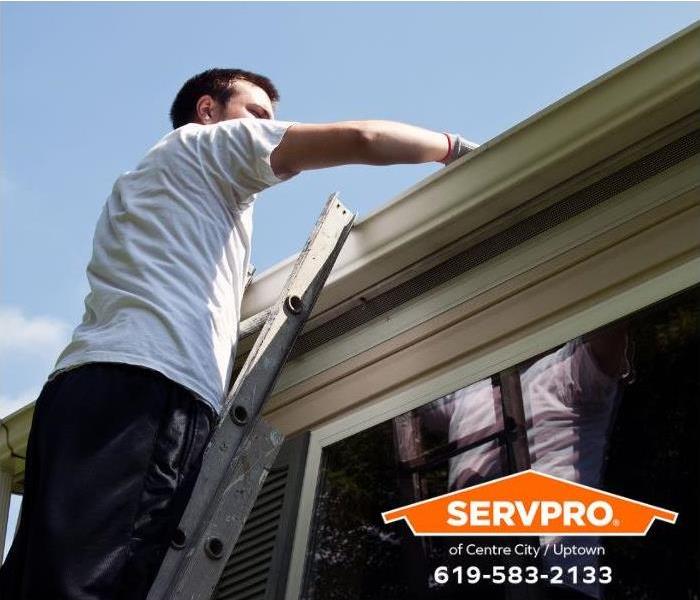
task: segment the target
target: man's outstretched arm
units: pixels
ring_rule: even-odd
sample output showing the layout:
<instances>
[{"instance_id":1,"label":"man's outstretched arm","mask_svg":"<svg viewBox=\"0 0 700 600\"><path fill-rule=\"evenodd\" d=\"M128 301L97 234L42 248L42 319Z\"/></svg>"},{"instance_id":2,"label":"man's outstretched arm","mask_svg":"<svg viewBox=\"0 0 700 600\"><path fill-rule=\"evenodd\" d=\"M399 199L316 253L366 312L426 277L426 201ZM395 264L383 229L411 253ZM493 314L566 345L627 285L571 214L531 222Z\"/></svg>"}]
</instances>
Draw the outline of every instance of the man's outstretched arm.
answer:
<instances>
[{"instance_id":1,"label":"man's outstretched arm","mask_svg":"<svg viewBox=\"0 0 700 600\"><path fill-rule=\"evenodd\" d=\"M288 129L280 143L271 155L271 165L274 172L281 177L290 176L301 171L350 164L387 165L432 162L442 162L447 164L473 147L462 144L461 150L456 136L450 136L410 125L388 121L349 121L327 124L295 124Z\"/></svg>"}]
</instances>

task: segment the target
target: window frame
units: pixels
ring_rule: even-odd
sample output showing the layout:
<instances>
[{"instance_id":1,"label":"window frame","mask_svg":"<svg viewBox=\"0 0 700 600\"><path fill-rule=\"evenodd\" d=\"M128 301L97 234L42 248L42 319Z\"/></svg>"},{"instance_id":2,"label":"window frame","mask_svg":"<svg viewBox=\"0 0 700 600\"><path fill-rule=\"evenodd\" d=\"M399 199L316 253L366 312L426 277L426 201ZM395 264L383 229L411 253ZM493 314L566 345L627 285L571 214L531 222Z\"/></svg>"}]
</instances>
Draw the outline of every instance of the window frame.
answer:
<instances>
[{"instance_id":1,"label":"window frame","mask_svg":"<svg viewBox=\"0 0 700 600\"><path fill-rule=\"evenodd\" d=\"M550 301L553 316L539 327L513 319L508 325L512 332L502 344L488 343L485 352L475 356L469 353L433 374L420 378L406 387L358 407L354 406L312 428L300 500L285 599L296 600L300 597L305 573L305 562L323 450L326 446L432 401L448 393L508 369L563 343L613 322L700 283L700 244L683 233L681 244L685 249L670 260L650 252L639 252L628 259L643 267L630 281L617 274L590 273L599 285L607 277L611 283L602 292L587 294L581 290L584 301L562 310L553 297ZM622 251L646 232L648 245L658 244L665 227L679 227L679 215L697 219L700 156L696 155L682 162L516 248L485 263L477 274L470 272L393 310L392 317L379 324L372 322L316 350L298 364L291 364L281 389L323 372L329 365L342 363L403 332L409 323L426 322L437 315L491 288L508 299L509 282L522 275L535 277L536 267L559 260L562 269L551 272L543 281L564 276L558 286L577 285L578 248L592 243L597 251L588 256L595 257L611 248Z\"/></svg>"}]
</instances>

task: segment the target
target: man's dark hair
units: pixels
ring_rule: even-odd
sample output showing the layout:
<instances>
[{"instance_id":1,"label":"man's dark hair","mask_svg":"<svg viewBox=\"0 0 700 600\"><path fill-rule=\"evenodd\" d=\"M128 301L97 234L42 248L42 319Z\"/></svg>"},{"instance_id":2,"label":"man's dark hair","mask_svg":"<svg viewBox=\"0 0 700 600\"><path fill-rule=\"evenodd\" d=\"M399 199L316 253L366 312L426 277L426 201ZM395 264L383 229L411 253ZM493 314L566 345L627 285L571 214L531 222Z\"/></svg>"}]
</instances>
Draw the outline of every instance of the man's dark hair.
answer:
<instances>
[{"instance_id":1,"label":"man's dark hair","mask_svg":"<svg viewBox=\"0 0 700 600\"><path fill-rule=\"evenodd\" d=\"M239 69L226 69L214 68L203 72L191 78L185 83L177 94L170 110L170 117L174 130L194 120L197 100L205 95L209 95L221 104L225 104L234 93L233 82L241 80L247 81L256 85L265 91L273 103L279 100L278 92L274 85L267 77L251 72Z\"/></svg>"}]
</instances>

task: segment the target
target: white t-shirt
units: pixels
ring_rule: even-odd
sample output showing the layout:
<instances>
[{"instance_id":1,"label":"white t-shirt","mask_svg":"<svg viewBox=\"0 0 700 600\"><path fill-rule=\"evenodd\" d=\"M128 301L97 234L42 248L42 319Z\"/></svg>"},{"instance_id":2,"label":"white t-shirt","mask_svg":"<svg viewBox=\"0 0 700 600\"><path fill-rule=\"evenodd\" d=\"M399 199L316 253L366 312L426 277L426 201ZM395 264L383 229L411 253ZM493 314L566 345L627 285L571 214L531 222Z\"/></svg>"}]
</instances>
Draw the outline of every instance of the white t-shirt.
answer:
<instances>
[{"instance_id":1,"label":"white t-shirt","mask_svg":"<svg viewBox=\"0 0 700 600\"><path fill-rule=\"evenodd\" d=\"M613 378L601 371L592 355L588 344L575 340L554 353L537 362L521 375L526 419L533 423L528 432L532 469L591 487L600 487L607 446L615 410L620 398L620 380L631 372L625 356L624 372ZM545 567L558 566L566 570L575 565L581 574L585 566L597 566L599 560L595 555L585 556L571 555L567 557L553 555L551 550L541 558ZM559 544L564 547L588 548L592 551L601 544L598 536L576 536L552 537L540 537L540 544ZM565 584L595 599L603 597L599 582L587 583L580 581Z\"/></svg>"},{"instance_id":2,"label":"white t-shirt","mask_svg":"<svg viewBox=\"0 0 700 600\"><path fill-rule=\"evenodd\" d=\"M619 396L619 381L631 371L626 359L621 373L613 378L601 371L592 355L588 344L577 338L520 371L531 463L535 470L594 487L599 485L613 412ZM449 428L448 439L463 446L503 430L503 421L499 389L492 386L491 379L485 379L449 394L435 402L430 408L432 413L438 413ZM504 454L499 443L486 443L450 459L448 489L454 490L503 475ZM435 423L440 423L440 416L431 415Z\"/></svg>"},{"instance_id":3,"label":"white t-shirt","mask_svg":"<svg viewBox=\"0 0 700 600\"><path fill-rule=\"evenodd\" d=\"M248 118L225 121L210 125L188 124L166 135L151 149L136 169L119 177L96 225L92 258L87 269L90 291L85 300L85 313L68 346L59 357L52 374L90 362L120 362L147 367L190 389L219 413L232 370L242 296L250 259L253 207L257 193L281 181L271 170L270 155L292 123Z\"/></svg>"},{"instance_id":4,"label":"white t-shirt","mask_svg":"<svg viewBox=\"0 0 700 600\"><path fill-rule=\"evenodd\" d=\"M586 342L578 337L519 372L527 427L531 464L534 470L593 487L599 487L614 412L620 397L620 380L630 374L631 368L626 356L621 373L612 377L601 371ZM467 444L503 429L503 422L499 388L493 387L490 379L486 379L448 395L437 403L436 410L442 411L449 420L449 440ZM494 440L450 459L448 489L459 489L504 475L505 449ZM593 548L601 543L596 536L542 537L540 543ZM570 556L566 558L548 553L543 560L546 566L558 565L565 569L573 566L596 565L596 557ZM571 586L594 598L601 598L600 585L579 583Z\"/></svg>"}]
</instances>

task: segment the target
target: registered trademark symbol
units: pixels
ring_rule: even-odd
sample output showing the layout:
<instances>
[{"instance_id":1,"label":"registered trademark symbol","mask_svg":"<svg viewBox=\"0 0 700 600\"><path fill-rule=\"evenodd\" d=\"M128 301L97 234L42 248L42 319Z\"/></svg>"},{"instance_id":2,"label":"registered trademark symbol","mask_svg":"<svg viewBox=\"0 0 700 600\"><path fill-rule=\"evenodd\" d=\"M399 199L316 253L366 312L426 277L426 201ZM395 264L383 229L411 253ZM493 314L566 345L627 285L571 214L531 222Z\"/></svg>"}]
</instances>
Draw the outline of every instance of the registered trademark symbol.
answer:
<instances>
[{"instance_id":1,"label":"registered trademark symbol","mask_svg":"<svg viewBox=\"0 0 700 600\"><path fill-rule=\"evenodd\" d=\"M614 519L612 523L613 523L613 526L617 527L621 526L619 525L621 524L619 519Z\"/></svg>"}]
</instances>

